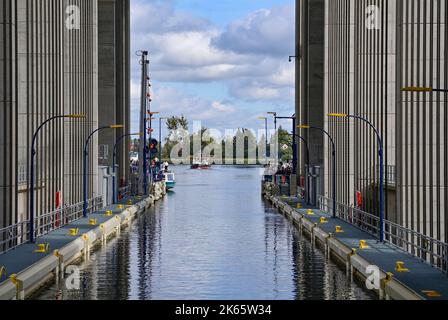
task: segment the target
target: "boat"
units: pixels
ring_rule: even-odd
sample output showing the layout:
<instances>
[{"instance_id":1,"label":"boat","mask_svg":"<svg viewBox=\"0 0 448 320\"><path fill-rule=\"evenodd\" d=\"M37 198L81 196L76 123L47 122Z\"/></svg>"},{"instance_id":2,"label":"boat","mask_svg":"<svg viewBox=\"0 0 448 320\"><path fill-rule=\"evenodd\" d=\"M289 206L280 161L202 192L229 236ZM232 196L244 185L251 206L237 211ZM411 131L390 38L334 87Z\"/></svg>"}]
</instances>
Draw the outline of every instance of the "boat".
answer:
<instances>
[{"instance_id":1,"label":"boat","mask_svg":"<svg viewBox=\"0 0 448 320\"><path fill-rule=\"evenodd\" d=\"M174 172L164 172L164 180L166 187L167 190L173 190L176 184L175 176Z\"/></svg>"},{"instance_id":2,"label":"boat","mask_svg":"<svg viewBox=\"0 0 448 320\"><path fill-rule=\"evenodd\" d=\"M210 161L209 163L208 159L203 159L201 154L200 156L193 159L193 162L191 166L191 169L196 170L207 170L211 168Z\"/></svg>"}]
</instances>

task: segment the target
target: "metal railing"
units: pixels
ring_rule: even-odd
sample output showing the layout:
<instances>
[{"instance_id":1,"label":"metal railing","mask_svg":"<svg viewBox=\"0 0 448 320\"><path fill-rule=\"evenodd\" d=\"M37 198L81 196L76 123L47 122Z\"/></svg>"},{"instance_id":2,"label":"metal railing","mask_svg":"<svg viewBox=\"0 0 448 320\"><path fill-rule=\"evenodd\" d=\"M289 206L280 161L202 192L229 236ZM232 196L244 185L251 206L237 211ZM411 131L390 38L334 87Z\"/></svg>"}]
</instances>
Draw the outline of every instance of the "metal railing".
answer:
<instances>
[{"instance_id":1,"label":"metal railing","mask_svg":"<svg viewBox=\"0 0 448 320\"><path fill-rule=\"evenodd\" d=\"M83 201L74 205L65 207L46 214L40 216L35 218L35 237L39 237L47 234L52 231L56 230L72 222L80 219L83 215ZM93 212L98 210L103 207L103 197L97 197L97 198L88 200L88 212Z\"/></svg>"},{"instance_id":2,"label":"metal railing","mask_svg":"<svg viewBox=\"0 0 448 320\"><path fill-rule=\"evenodd\" d=\"M385 221L385 240L390 244L405 251L436 268L440 270L446 274L448 271L448 244L404 227L389 221Z\"/></svg>"},{"instance_id":3,"label":"metal railing","mask_svg":"<svg viewBox=\"0 0 448 320\"><path fill-rule=\"evenodd\" d=\"M385 183L387 182L388 185L391 186L395 185L397 182L396 166L394 165L385 165L384 167L384 171ZM376 166L378 167L372 167L372 169L371 170L367 170L363 177L364 180L379 180L380 172L380 166Z\"/></svg>"},{"instance_id":4,"label":"metal railing","mask_svg":"<svg viewBox=\"0 0 448 320\"><path fill-rule=\"evenodd\" d=\"M71 206L67 206L58 210L45 214L35 218L35 237L41 237L70 223L79 219L83 216L83 202ZM29 242L29 220L28 220L0 229L0 254L6 253L20 245ZM103 208L102 197L96 197L98 198L88 200L88 209L90 213Z\"/></svg>"},{"instance_id":5,"label":"metal railing","mask_svg":"<svg viewBox=\"0 0 448 320\"><path fill-rule=\"evenodd\" d=\"M435 239L399 225L390 221L385 220L384 236L385 242L408 253L424 262L425 262L447 274L448 270L448 244ZM379 239L379 227L380 221L378 217L353 207L337 203L337 214L339 218L351 224L361 230L366 232ZM332 200L323 196L319 196L319 208L325 212L332 212Z\"/></svg>"},{"instance_id":6,"label":"metal railing","mask_svg":"<svg viewBox=\"0 0 448 320\"><path fill-rule=\"evenodd\" d=\"M396 176L396 166L394 165L389 165L385 166L385 172L386 180L389 185L395 185L397 181Z\"/></svg>"},{"instance_id":7,"label":"metal railing","mask_svg":"<svg viewBox=\"0 0 448 320\"><path fill-rule=\"evenodd\" d=\"M127 197L131 195L131 185L128 185L128 186L120 188L118 192L118 199L123 199L121 198Z\"/></svg>"},{"instance_id":8,"label":"metal railing","mask_svg":"<svg viewBox=\"0 0 448 320\"><path fill-rule=\"evenodd\" d=\"M20 245L29 241L29 220L24 222L19 223L0 229L0 255L15 248Z\"/></svg>"}]
</instances>

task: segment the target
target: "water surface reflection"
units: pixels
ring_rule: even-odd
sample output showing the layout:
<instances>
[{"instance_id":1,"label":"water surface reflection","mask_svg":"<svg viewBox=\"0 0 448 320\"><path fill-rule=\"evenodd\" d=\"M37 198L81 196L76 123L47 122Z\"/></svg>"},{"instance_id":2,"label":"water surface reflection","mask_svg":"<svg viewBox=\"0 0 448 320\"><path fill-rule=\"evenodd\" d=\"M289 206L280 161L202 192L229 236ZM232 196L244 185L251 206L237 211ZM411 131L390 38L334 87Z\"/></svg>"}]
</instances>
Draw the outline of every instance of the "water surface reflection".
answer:
<instances>
[{"instance_id":1,"label":"water surface reflection","mask_svg":"<svg viewBox=\"0 0 448 320\"><path fill-rule=\"evenodd\" d=\"M138 219L130 229L123 233L121 237L110 242L107 247L93 254L89 262L81 265L82 284L80 291L67 291L61 286L55 285L39 294L39 299L137 299L141 300L190 299L349 299L371 299L375 297L356 283L350 283L342 269L331 262L326 262L321 251L312 249L307 240L300 237L294 226L265 203L260 197L260 170L256 168L215 167L209 171L193 171L183 167L176 167L178 185L175 191Z\"/></svg>"}]
</instances>

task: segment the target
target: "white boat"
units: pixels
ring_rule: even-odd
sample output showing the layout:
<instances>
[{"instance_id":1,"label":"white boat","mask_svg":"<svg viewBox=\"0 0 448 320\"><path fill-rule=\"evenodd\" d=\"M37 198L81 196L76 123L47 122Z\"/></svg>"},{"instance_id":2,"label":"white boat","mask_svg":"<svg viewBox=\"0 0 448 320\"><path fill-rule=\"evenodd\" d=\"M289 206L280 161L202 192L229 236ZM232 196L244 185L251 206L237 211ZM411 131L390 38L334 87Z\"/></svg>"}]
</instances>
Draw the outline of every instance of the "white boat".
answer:
<instances>
[{"instance_id":1,"label":"white boat","mask_svg":"<svg viewBox=\"0 0 448 320\"><path fill-rule=\"evenodd\" d=\"M193 159L193 162L191 166L191 169L200 170L205 170L210 169L211 165L208 159L202 159L202 154L198 157Z\"/></svg>"},{"instance_id":2,"label":"white boat","mask_svg":"<svg viewBox=\"0 0 448 320\"><path fill-rule=\"evenodd\" d=\"M175 173L173 172L167 171L169 172L164 172L164 180L166 187L167 190L171 190L175 187L176 183L175 177Z\"/></svg>"}]
</instances>

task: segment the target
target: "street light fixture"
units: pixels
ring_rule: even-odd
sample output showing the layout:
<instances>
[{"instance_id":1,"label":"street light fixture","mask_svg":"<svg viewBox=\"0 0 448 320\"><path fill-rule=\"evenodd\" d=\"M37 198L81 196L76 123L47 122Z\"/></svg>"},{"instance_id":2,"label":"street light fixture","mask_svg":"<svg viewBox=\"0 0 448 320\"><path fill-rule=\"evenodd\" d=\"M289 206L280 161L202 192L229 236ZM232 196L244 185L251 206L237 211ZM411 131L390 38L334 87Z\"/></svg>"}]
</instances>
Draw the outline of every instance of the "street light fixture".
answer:
<instances>
[{"instance_id":1,"label":"street light fixture","mask_svg":"<svg viewBox=\"0 0 448 320\"><path fill-rule=\"evenodd\" d=\"M34 229L34 219L35 215L34 208L34 164L35 156L37 152L35 147L37 140L38 134L43 127L50 122L57 119L69 118L70 119L85 119L87 115L83 114L71 114L67 115L54 116L48 119L41 124L35 132L32 139L31 150L30 165L29 188L29 202L30 218L29 239L32 244L35 240Z\"/></svg>"},{"instance_id":2,"label":"street light fixture","mask_svg":"<svg viewBox=\"0 0 448 320\"><path fill-rule=\"evenodd\" d=\"M266 142L265 149L265 153L266 165L268 165L268 121L267 117L258 117L259 120L261 120L265 121L265 144Z\"/></svg>"},{"instance_id":3,"label":"street light fixture","mask_svg":"<svg viewBox=\"0 0 448 320\"><path fill-rule=\"evenodd\" d=\"M332 145L333 168L333 218L337 218L336 196L336 177L337 179L336 172L336 147L333 139L331 135L325 130L321 128L308 125L299 125L298 128L303 129L307 129L307 130L311 129L318 130L327 135Z\"/></svg>"},{"instance_id":4,"label":"street light fixture","mask_svg":"<svg viewBox=\"0 0 448 320\"><path fill-rule=\"evenodd\" d=\"M377 136L379 152L380 170L380 187L379 185L380 193L380 242L384 242L384 160L383 145L383 141L379 131L372 123L372 122L365 118L355 115L346 114L340 113L331 113L327 115L330 117L349 118L353 118L364 122L372 128L376 136Z\"/></svg>"},{"instance_id":5,"label":"street light fixture","mask_svg":"<svg viewBox=\"0 0 448 320\"><path fill-rule=\"evenodd\" d=\"M93 131L88 137L85 143L84 148L84 158L83 179L83 214L84 218L86 218L88 214L87 213L88 202L87 201L87 168L88 149L89 143L94 134L100 131L100 130L111 129L119 129L124 128L124 125L115 124L113 125L112 125L101 127Z\"/></svg>"},{"instance_id":6,"label":"street light fixture","mask_svg":"<svg viewBox=\"0 0 448 320\"><path fill-rule=\"evenodd\" d=\"M143 136L143 133L133 133L129 134L126 134L117 139L113 149L113 174L114 172L113 179L113 199L114 203L117 203L118 202L117 195L118 195L117 191L116 178L116 164L117 148L119 143L124 139L128 137L134 136L138 136L137 135L141 137Z\"/></svg>"}]
</instances>

